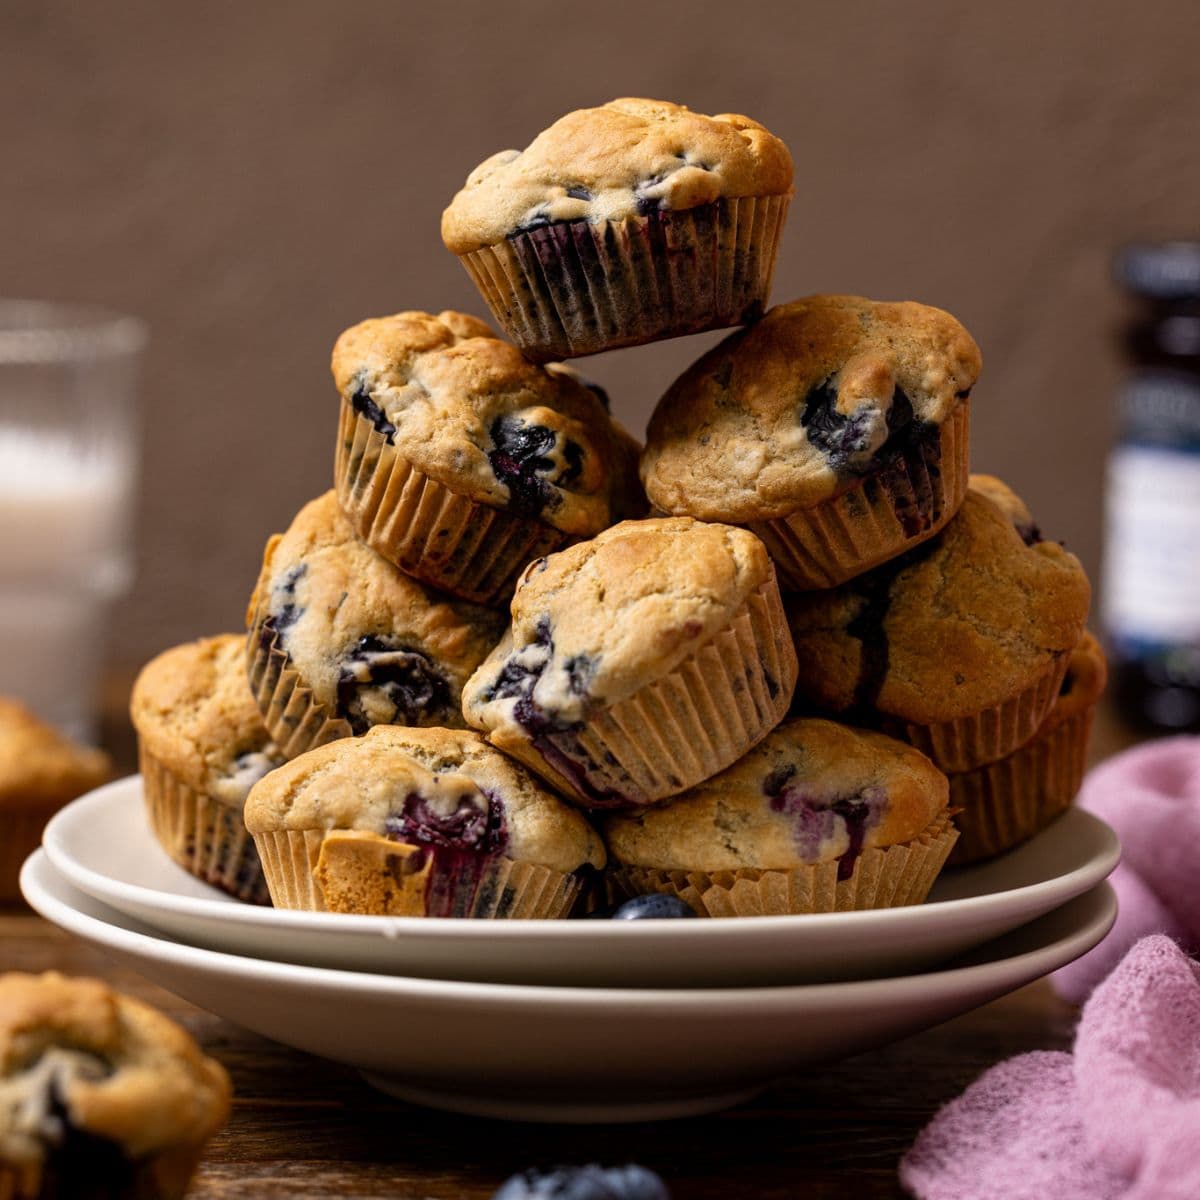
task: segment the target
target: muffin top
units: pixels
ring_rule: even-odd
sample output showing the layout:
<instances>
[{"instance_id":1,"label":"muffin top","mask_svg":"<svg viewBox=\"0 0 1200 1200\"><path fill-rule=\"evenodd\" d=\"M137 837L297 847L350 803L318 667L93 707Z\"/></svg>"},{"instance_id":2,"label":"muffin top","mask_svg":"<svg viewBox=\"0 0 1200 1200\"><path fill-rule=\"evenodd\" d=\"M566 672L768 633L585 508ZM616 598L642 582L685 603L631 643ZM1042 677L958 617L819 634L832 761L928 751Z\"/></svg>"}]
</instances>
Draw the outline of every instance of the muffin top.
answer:
<instances>
[{"instance_id":1,"label":"muffin top","mask_svg":"<svg viewBox=\"0 0 1200 1200\"><path fill-rule=\"evenodd\" d=\"M70 1155L72 1140L81 1135L103 1138L117 1145L131 1161L174 1146L199 1145L221 1126L229 1113L231 1088L225 1069L204 1055L185 1031L149 1006L117 994L98 980L67 978L54 972L39 976L13 973L0 975L0 1163L39 1163L55 1153Z\"/></svg>"},{"instance_id":2,"label":"muffin top","mask_svg":"<svg viewBox=\"0 0 1200 1200\"><path fill-rule=\"evenodd\" d=\"M534 365L480 320L448 310L436 316L421 312L406 312L362 322L345 331L334 345L332 371L340 394L419 470L453 491L481 503L540 520L567 533L590 536L636 505L625 492L641 493L632 475L640 446L608 413L603 396L564 364Z\"/></svg>"},{"instance_id":3,"label":"muffin top","mask_svg":"<svg viewBox=\"0 0 1200 1200\"><path fill-rule=\"evenodd\" d=\"M307 752L256 784L247 801L244 820L251 833L287 830L361 830L407 844L505 856L566 872L604 865L605 853L599 837L581 815L540 786L529 773L470 731L378 725L361 738L344 739Z\"/></svg>"},{"instance_id":4,"label":"muffin top","mask_svg":"<svg viewBox=\"0 0 1200 1200\"><path fill-rule=\"evenodd\" d=\"M800 664L797 698L835 712L881 713L917 724L933 724L979 713L1005 701L1034 684L1081 641L1090 601L1090 587L1080 562L1059 544L1039 541L1027 546L1007 515L974 486L974 479L961 509L940 534L896 560L831 590L792 595L785 602Z\"/></svg>"},{"instance_id":5,"label":"muffin top","mask_svg":"<svg viewBox=\"0 0 1200 1200\"><path fill-rule=\"evenodd\" d=\"M774 577L771 562L761 541L745 530L682 518L622 522L592 539L531 563L520 579L511 605L512 629L464 687L464 712L471 726L522 738L543 730L568 728L597 708L618 702L670 671L726 625L751 592Z\"/></svg>"},{"instance_id":6,"label":"muffin top","mask_svg":"<svg viewBox=\"0 0 1200 1200\"><path fill-rule=\"evenodd\" d=\"M614 861L659 869L712 872L742 868L779 869L848 858L850 868L861 849L888 846L916 838L948 805L948 780L921 752L888 737L819 719L794 719L783 723L730 768L659 806L607 817L602 825Z\"/></svg>"},{"instance_id":7,"label":"muffin top","mask_svg":"<svg viewBox=\"0 0 1200 1200\"><path fill-rule=\"evenodd\" d=\"M442 217L442 239L449 250L461 255L533 228L564 221L619 221L660 211L686 210L727 197L791 194L793 174L792 160L785 144L752 119L734 114L707 116L669 102L627 97L567 114L543 132L523 151L508 150L495 154L475 168Z\"/></svg>"},{"instance_id":8,"label":"muffin top","mask_svg":"<svg viewBox=\"0 0 1200 1200\"><path fill-rule=\"evenodd\" d=\"M462 685L503 633L504 616L477 605L441 598L396 568L356 539L331 490L302 508L285 534L272 537L266 548L262 570L250 603L249 621L264 620L262 639L274 638L317 701L331 708L359 735L375 724L461 725L460 696Z\"/></svg>"},{"instance_id":9,"label":"muffin top","mask_svg":"<svg viewBox=\"0 0 1200 1200\"><path fill-rule=\"evenodd\" d=\"M650 420L641 474L652 503L662 511L737 522L777 518L820 503L879 465L889 451L935 429L969 393L982 367L979 350L966 330L945 311L912 302L883 303L852 296L819 295L771 308L759 322L729 336L681 375L662 397Z\"/></svg>"},{"instance_id":10,"label":"muffin top","mask_svg":"<svg viewBox=\"0 0 1200 1200\"><path fill-rule=\"evenodd\" d=\"M1108 674L1107 659L1097 639L1089 631L1085 633L1079 644L1072 652L1059 696L1038 732L1038 736L1042 736L1089 709L1097 703L1106 688Z\"/></svg>"},{"instance_id":11,"label":"muffin top","mask_svg":"<svg viewBox=\"0 0 1200 1200\"><path fill-rule=\"evenodd\" d=\"M0 696L0 807L51 808L60 806L110 779L112 771L111 759L101 750L78 745L38 718L16 700Z\"/></svg>"},{"instance_id":12,"label":"muffin top","mask_svg":"<svg viewBox=\"0 0 1200 1200\"><path fill-rule=\"evenodd\" d=\"M183 644L163 652L144 666L135 683L131 700L131 718L143 748L188 786L227 805L240 807L251 785L285 760L272 743L247 682L244 635L224 634Z\"/></svg>"}]
</instances>

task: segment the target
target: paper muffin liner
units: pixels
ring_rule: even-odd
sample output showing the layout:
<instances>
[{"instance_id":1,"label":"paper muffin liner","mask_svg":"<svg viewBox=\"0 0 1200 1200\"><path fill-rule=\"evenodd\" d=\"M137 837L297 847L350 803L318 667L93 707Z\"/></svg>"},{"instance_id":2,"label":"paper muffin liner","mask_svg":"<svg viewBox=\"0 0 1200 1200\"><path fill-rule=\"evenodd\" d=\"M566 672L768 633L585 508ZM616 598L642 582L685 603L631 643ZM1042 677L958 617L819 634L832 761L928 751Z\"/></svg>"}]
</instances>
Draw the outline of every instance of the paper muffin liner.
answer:
<instances>
[{"instance_id":1,"label":"paper muffin liner","mask_svg":"<svg viewBox=\"0 0 1200 1200\"><path fill-rule=\"evenodd\" d=\"M489 919L555 919L567 916L585 887L583 873L567 873L500 855L478 856L467 852L451 853L442 860L437 849L396 842L370 832L310 830L262 832L254 836L272 899L277 908L400 916L429 916Z\"/></svg>"},{"instance_id":2,"label":"paper muffin liner","mask_svg":"<svg viewBox=\"0 0 1200 1200\"><path fill-rule=\"evenodd\" d=\"M450 594L485 605L500 606L512 595L518 575L530 561L564 547L573 538L539 520L519 516L460 495L417 469L343 397L335 466L335 484L341 509L362 541L402 571Z\"/></svg>"},{"instance_id":3,"label":"paper muffin liner","mask_svg":"<svg viewBox=\"0 0 1200 1200\"><path fill-rule=\"evenodd\" d=\"M249 685L272 741L284 757L290 760L312 748L352 735L352 729L346 720L337 716L331 708L313 697L312 692L291 664L290 656L280 647L278 635L269 629L267 612L259 605L252 618L247 640L247 665Z\"/></svg>"},{"instance_id":4,"label":"paper muffin liner","mask_svg":"<svg viewBox=\"0 0 1200 1200\"><path fill-rule=\"evenodd\" d=\"M0 829L4 830L0 838L0 904L20 900L19 874L26 859L39 847L44 829L50 818L58 809L58 805L43 805L5 805L0 808Z\"/></svg>"},{"instance_id":5,"label":"paper muffin liner","mask_svg":"<svg viewBox=\"0 0 1200 1200\"><path fill-rule=\"evenodd\" d=\"M939 428L937 440L910 445L897 458L859 480L854 487L816 505L777 519L748 523L748 527L763 540L776 564L784 590L803 591L833 587L895 557L938 533L958 510L966 496L969 478L969 402L960 402Z\"/></svg>"},{"instance_id":6,"label":"paper muffin liner","mask_svg":"<svg viewBox=\"0 0 1200 1200\"><path fill-rule=\"evenodd\" d=\"M962 773L1007 757L1035 736L1057 699L1070 661L1070 653L1059 654L1053 667L1031 686L1005 702L967 717L931 725L922 725L893 720L884 721L883 731L908 742L921 751L946 773Z\"/></svg>"},{"instance_id":7,"label":"paper muffin liner","mask_svg":"<svg viewBox=\"0 0 1200 1200\"><path fill-rule=\"evenodd\" d=\"M797 662L774 574L748 597L725 627L668 674L592 716L577 729L547 734L502 747L587 808L648 804L685 790L725 769L769 733L785 717L797 676Z\"/></svg>"},{"instance_id":8,"label":"paper muffin liner","mask_svg":"<svg viewBox=\"0 0 1200 1200\"><path fill-rule=\"evenodd\" d=\"M971 772L949 775L951 805L961 810L955 817L961 836L948 861L954 867L990 858L1016 846L1043 829L1069 807L1079 791L1086 768L1088 745L1094 712L1094 705L1038 736L1009 756Z\"/></svg>"},{"instance_id":9,"label":"paper muffin liner","mask_svg":"<svg viewBox=\"0 0 1200 1200\"><path fill-rule=\"evenodd\" d=\"M257 852L243 822L240 809L224 804L182 782L161 760L139 746L139 757L149 824L157 840L173 861L191 874L247 903L267 905L270 900Z\"/></svg>"},{"instance_id":10,"label":"paper muffin liner","mask_svg":"<svg viewBox=\"0 0 1200 1200\"><path fill-rule=\"evenodd\" d=\"M744 323L760 315L766 306L782 227L791 197L783 195L721 199L700 207L594 223L583 219L544 225L459 257L504 331L532 361L556 360Z\"/></svg>"},{"instance_id":11,"label":"paper muffin liner","mask_svg":"<svg viewBox=\"0 0 1200 1200\"><path fill-rule=\"evenodd\" d=\"M716 872L682 871L620 865L610 866L605 875L613 901L653 892L676 895L702 917L736 917L848 911L915 905L925 901L959 834L944 811L913 840L882 848L863 849L847 879L839 879L839 860L787 869L741 869Z\"/></svg>"},{"instance_id":12,"label":"paper muffin liner","mask_svg":"<svg viewBox=\"0 0 1200 1200\"><path fill-rule=\"evenodd\" d=\"M170 1147L129 1165L128 1176L123 1176L118 1187L116 1180L95 1179L95 1191L89 1190L89 1195L103 1196L108 1200L181 1200L203 1154L204 1144L185 1143ZM64 1200L65 1194L60 1181L40 1161L21 1164L0 1161L0 1200Z\"/></svg>"}]
</instances>

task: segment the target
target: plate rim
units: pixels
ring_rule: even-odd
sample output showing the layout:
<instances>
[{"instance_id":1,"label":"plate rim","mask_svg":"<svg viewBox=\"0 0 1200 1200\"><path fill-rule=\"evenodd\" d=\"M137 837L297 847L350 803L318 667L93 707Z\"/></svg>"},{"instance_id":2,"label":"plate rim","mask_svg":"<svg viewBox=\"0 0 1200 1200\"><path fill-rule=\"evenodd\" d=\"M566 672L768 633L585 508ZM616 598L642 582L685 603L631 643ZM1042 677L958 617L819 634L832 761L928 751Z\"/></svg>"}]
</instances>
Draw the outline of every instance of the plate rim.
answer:
<instances>
[{"instance_id":1,"label":"plate rim","mask_svg":"<svg viewBox=\"0 0 1200 1200\"><path fill-rule=\"evenodd\" d=\"M587 928L589 937L610 938L659 935L668 924L674 937L715 940L725 935L731 925L793 929L799 922L807 929L836 928L848 932L867 923L902 929L935 916L948 917L998 905L996 897L1008 897L1008 904L1019 909L1026 898L1043 889L1053 890L1060 898L1046 912L1087 891L1110 876L1122 857L1118 836L1107 823L1084 809L1070 808L1107 834L1107 849L1063 875L1001 891L917 905L847 912L751 916L732 921L666 922L588 922L585 927L574 921L544 919L480 922L452 918L341 914L269 908L201 897L188 897L118 880L86 866L63 849L60 829L82 809L109 802L113 792L143 787L141 774L131 774L83 794L54 815L45 828L41 844L54 867L71 885L98 901L123 912L109 897L122 891L143 908L166 909L181 916L262 928L273 927L308 933L350 932L373 935L389 941L399 937L435 940L445 938L468 940L482 936L516 941L531 934L552 940L580 937L579 928ZM1095 878L1090 884L1075 886L1093 874Z\"/></svg>"},{"instance_id":2,"label":"plate rim","mask_svg":"<svg viewBox=\"0 0 1200 1200\"><path fill-rule=\"evenodd\" d=\"M598 1003L632 1005L666 1011L695 1010L725 1002L786 1005L801 993L819 993L833 1004L853 990L878 993L880 1002L916 999L943 979L954 977L962 984L985 975L997 965L1047 955L1050 949L1068 943L1088 943L1067 961L1072 961L1105 938L1117 917L1117 898L1111 884L1104 879L1067 903L1095 895L1103 906L1100 914L1060 938L1019 954L960 967L864 980L734 988L618 988L500 983L420 978L280 962L219 951L172 940L110 922L76 908L49 892L35 877L42 871L58 872L44 849L38 848L23 864L20 877L22 894L39 915L78 937L93 940L76 927L81 924L112 931L107 938L95 939L108 948L184 968L236 977L250 975L262 982L307 986L328 993L349 989L379 997L436 1000L441 1003L477 1005L481 1000L548 1003L561 1010L585 1009ZM1066 905L1050 910L1037 920L1047 920ZM70 914L64 923L51 913ZM1099 937L1089 941L1095 929L1103 926ZM69 889L74 885L58 873Z\"/></svg>"}]
</instances>

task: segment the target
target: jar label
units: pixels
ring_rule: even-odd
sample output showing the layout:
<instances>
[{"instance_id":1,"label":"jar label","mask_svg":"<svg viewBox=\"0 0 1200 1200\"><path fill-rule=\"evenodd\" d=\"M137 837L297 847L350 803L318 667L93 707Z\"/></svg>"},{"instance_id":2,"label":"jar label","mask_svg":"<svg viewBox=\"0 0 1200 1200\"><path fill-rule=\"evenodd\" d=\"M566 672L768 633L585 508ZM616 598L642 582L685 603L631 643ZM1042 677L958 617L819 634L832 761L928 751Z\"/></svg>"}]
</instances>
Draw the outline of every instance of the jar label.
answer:
<instances>
[{"instance_id":1,"label":"jar label","mask_svg":"<svg viewBox=\"0 0 1200 1200\"><path fill-rule=\"evenodd\" d=\"M1126 445L1117 447L1109 458L1106 507L1106 538L1103 578L1104 619L1107 630L1116 640L1146 645L1166 645L1200 641L1200 452L1158 446Z\"/></svg>"}]
</instances>

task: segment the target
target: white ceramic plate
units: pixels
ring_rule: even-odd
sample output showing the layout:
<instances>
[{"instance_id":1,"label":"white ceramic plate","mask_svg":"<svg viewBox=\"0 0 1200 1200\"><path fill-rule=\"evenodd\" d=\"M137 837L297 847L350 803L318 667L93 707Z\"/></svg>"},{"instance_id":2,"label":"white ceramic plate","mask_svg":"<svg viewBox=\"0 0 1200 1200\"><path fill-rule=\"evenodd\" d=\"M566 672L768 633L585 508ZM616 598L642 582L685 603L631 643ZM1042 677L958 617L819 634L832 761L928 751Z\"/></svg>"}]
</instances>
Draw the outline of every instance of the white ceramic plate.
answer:
<instances>
[{"instance_id":1,"label":"white ceramic plate","mask_svg":"<svg viewBox=\"0 0 1200 1200\"><path fill-rule=\"evenodd\" d=\"M158 846L145 821L140 780L131 776L76 800L49 823L43 843L54 866L78 889L163 934L205 948L299 964L434 978L516 983L631 987L744 986L873 978L925 968L1010 931L1087 891L1111 872L1120 855L1116 837L1106 825L1083 811L1071 810L1030 843L992 863L942 875L927 905L878 911L729 920L609 921L503 921L370 917L284 911L241 904L183 871Z\"/></svg>"},{"instance_id":2,"label":"white ceramic plate","mask_svg":"<svg viewBox=\"0 0 1200 1200\"><path fill-rule=\"evenodd\" d=\"M792 987L682 990L555 988L426 980L298 966L223 954L162 939L71 887L39 850L21 873L24 896L42 915L186 999L276 1041L361 1069L375 1085L411 1101L480 1115L539 1120L636 1120L693 1114L730 1105L805 1065L855 1054L946 1020L1039 977L1085 953L1109 931L1116 913L1115 895L1106 883L971 956L970 965L898 978Z\"/></svg>"}]
</instances>

